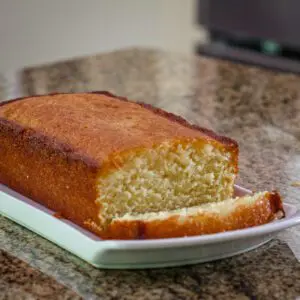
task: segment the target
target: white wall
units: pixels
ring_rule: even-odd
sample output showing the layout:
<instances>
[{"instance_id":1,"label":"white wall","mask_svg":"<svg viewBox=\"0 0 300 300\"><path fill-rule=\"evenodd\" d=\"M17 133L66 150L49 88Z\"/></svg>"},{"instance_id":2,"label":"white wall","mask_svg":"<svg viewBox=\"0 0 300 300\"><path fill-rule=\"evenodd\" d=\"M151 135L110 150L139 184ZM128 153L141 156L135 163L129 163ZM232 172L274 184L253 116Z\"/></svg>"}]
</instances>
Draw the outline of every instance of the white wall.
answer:
<instances>
[{"instance_id":1,"label":"white wall","mask_svg":"<svg viewBox=\"0 0 300 300\"><path fill-rule=\"evenodd\" d=\"M192 52L192 44L195 34L195 29L193 23L193 10L194 0L50 0L0 0L0 72L5 72L19 69L25 66L39 64L121 48L133 46L140 46L166 49L183 52Z\"/></svg>"}]
</instances>

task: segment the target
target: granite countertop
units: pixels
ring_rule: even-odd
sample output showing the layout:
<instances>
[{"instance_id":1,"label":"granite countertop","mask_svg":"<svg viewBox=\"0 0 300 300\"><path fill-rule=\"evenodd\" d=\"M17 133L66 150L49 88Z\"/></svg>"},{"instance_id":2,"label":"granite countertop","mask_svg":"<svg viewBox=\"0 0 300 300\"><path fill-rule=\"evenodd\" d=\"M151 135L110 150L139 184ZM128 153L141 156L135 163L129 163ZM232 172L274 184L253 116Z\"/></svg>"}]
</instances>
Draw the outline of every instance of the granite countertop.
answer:
<instances>
[{"instance_id":1,"label":"granite countertop","mask_svg":"<svg viewBox=\"0 0 300 300\"><path fill-rule=\"evenodd\" d=\"M300 181L300 77L292 74L285 74L208 58L188 56L151 50L135 49L120 51L26 69L22 77L24 95L54 92L106 90L140 101L146 102L183 116L192 122L212 129L235 138L240 144L240 172L238 183L253 190L271 189L276 188L281 192L285 200L300 207L300 188L292 186L293 182ZM98 270L46 240L1 216L0 223L1 266L0 271L0 299L205 299L296 299L300 294L300 228L293 228L278 235L274 240L258 249L235 257L213 262L184 267L147 270Z\"/></svg>"}]
</instances>

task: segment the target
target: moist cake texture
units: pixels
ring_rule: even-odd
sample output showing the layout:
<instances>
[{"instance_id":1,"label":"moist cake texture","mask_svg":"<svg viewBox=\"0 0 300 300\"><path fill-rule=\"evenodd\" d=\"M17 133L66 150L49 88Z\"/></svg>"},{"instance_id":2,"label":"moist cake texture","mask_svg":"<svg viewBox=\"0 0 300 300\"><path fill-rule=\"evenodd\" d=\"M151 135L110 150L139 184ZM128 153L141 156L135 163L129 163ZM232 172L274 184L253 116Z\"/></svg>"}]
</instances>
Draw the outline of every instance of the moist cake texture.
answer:
<instances>
[{"instance_id":1,"label":"moist cake texture","mask_svg":"<svg viewBox=\"0 0 300 300\"><path fill-rule=\"evenodd\" d=\"M125 215L112 221L110 228L111 232L117 232L121 238L133 239L141 237L146 238L170 238L180 236L190 236L204 234L211 234L226 231L246 228L267 223L273 220L282 218L284 215L281 198L277 192L266 192L266 191L240 197L227 199L223 201L211 203L207 203L197 206L170 211L163 211L156 213L149 213L137 215Z\"/></svg>"}]
</instances>

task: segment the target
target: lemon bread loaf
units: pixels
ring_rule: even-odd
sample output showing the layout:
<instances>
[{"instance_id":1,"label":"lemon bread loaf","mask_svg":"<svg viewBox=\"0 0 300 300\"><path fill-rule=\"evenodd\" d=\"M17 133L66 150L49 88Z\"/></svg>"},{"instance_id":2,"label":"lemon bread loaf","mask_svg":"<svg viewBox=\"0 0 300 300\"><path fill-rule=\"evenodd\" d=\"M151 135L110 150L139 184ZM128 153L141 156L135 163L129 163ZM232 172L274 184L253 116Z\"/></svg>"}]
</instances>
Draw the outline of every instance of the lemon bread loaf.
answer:
<instances>
[{"instance_id":1,"label":"lemon bread loaf","mask_svg":"<svg viewBox=\"0 0 300 300\"><path fill-rule=\"evenodd\" d=\"M57 212L66 218L105 238L136 238L135 234L126 234L120 229L129 226L136 228L140 216L144 214L178 210L201 205L205 203L218 202L232 197L234 181L238 170L238 147L236 142L228 138L219 136L208 130L191 125L181 118L151 106L132 102L105 92L97 93L67 94L57 94L24 98L5 103L0 106L0 182ZM135 218L129 221L128 216Z\"/></svg>"}]
</instances>

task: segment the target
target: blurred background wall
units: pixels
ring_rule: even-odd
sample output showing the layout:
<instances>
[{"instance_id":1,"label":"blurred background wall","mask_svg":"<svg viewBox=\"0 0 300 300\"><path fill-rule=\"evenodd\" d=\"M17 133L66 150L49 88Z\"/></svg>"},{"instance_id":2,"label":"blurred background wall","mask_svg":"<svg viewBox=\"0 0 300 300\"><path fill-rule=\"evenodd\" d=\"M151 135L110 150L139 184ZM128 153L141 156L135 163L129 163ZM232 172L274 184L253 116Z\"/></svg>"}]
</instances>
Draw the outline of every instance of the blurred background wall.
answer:
<instances>
[{"instance_id":1,"label":"blurred background wall","mask_svg":"<svg viewBox=\"0 0 300 300\"><path fill-rule=\"evenodd\" d=\"M0 72L8 73L13 70L17 70L25 66L40 64L108 51L133 46L138 46L164 49L179 52L192 52L194 41L205 37L205 33L196 23L195 0L105 0L25 0L0 0Z\"/></svg>"}]
</instances>

